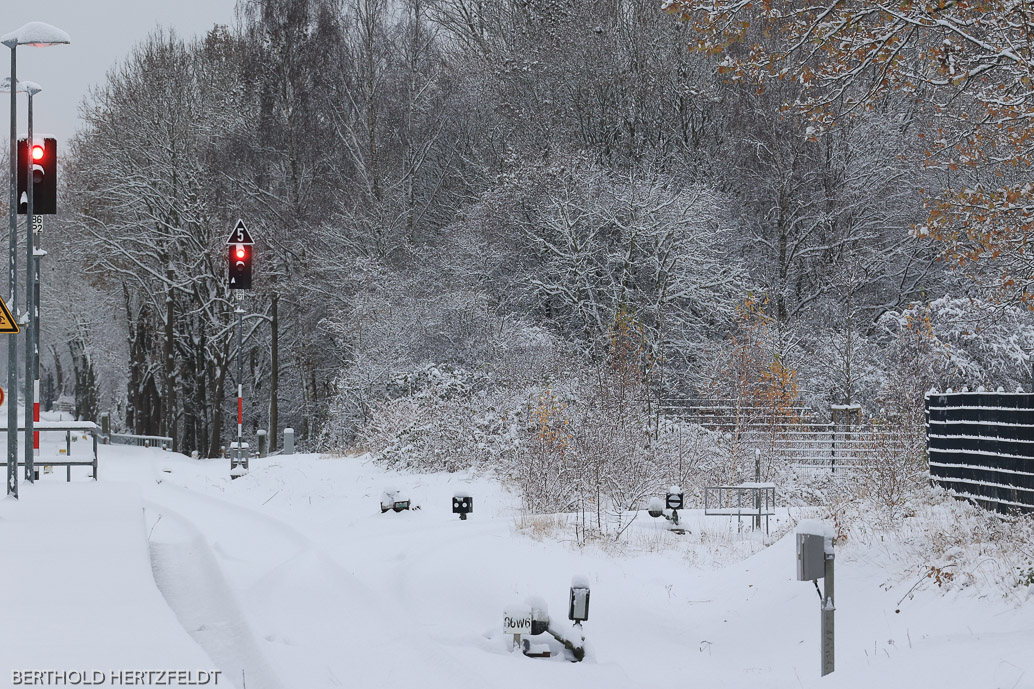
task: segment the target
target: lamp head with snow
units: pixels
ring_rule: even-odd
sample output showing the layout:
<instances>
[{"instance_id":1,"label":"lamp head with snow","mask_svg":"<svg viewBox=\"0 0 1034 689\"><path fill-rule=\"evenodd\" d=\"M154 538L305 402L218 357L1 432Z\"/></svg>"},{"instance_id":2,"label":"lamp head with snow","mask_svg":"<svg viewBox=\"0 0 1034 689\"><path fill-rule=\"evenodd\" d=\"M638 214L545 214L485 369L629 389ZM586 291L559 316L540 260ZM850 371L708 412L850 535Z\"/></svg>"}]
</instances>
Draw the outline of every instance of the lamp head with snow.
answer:
<instances>
[{"instance_id":1,"label":"lamp head with snow","mask_svg":"<svg viewBox=\"0 0 1034 689\"><path fill-rule=\"evenodd\" d=\"M70 43L70 36L64 31L45 22L33 21L27 23L15 31L0 36L0 43L12 49L20 45L26 45L36 47L43 47Z\"/></svg>"},{"instance_id":2,"label":"lamp head with snow","mask_svg":"<svg viewBox=\"0 0 1034 689\"><path fill-rule=\"evenodd\" d=\"M32 81L18 80L17 85L17 93L26 93L33 96L43 91L41 86ZM0 80L0 93L10 93L10 88L11 78L8 76Z\"/></svg>"}]
</instances>

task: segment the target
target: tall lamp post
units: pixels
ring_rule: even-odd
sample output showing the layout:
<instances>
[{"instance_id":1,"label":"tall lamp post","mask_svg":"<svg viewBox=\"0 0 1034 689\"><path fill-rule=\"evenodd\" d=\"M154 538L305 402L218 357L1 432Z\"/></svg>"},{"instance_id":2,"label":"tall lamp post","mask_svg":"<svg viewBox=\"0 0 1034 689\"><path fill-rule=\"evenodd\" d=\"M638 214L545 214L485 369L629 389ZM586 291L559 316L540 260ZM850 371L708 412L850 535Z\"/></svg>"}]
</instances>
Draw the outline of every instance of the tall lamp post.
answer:
<instances>
[{"instance_id":1,"label":"tall lamp post","mask_svg":"<svg viewBox=\"0 0 1034 689\"><path fill-rule=\"evenodd\" d=\"M16 304L17 241L17 93L17 88L11 88L10 109L10 197L9 284L10 303L13 309ZM8 385L7 480L7 494L18 498L17 453L17 349L14 337L8 335ZM19 45L27 45L39 47L70 43L70 36L62 30L42 22L30 22L14 31L0 36L0 42L11 49L11 65L10 84L17 85L16 50ZM31 243L31 220L30 216L30 235L27 240ZM26 406L26 418L31 417ZM26 405L30 402L27 396Z\"/></svg>"},{"instance_id":2,"label":"tall lamp post","mask_svg":"<svg viewBox=\"0 0 1034 689\"><path fill-rule=\"evenodd\" d=\"M38 337L34 336L38 327L35 316L38 311L30 302L27 306L26 313L30 314L26 328L26 401L32 397L34 403L31 418L35 421L36 397L35 392L38 375L38 360L32 353L38 351ZM28 128L27 145L27 169L23 171L26 180L33 179L33 161L31 156L33 136L33 96L42 91L42 87L34 82L19 80L16 89L18 93L27 93L28 100L27 124ZM25 419L26 427L25 479L31 483L34 479L34 449L36 445L29 422L30 414L26 403ZM27 237L33 238L32 226L33 212L33 194L34 184L26 184L28 226ZM38 260L29 252L35 252L34 240L26 243L28 256L27 265L30 279L34 273L38 276ZM10 93L10 78L6 76L0 84L0 93ZM37 295L31 282L27 282L27 300L31 300Z\"/></svg>"},{"instance_id":3,"label":"tall lamp post","mask_svg":"<svg viewBox=\"0 0 1034 689\"><path fill-rule=\"evenodd\" d=\"M36 83L23 81L28 102L27 115L26 167L24 171L26 177L26 287L25 370L24 422L25 428L25 445L24 449L25 479L31 483L34 479L34 453L36 445L34 434L38 396L36 357L38 353L35 349L38 306L35 302L34 277L38 271L38 261L35 256L34 217L34 196L35 178L34 173L33 96L43 90Z\"/></svg>"}]
</instances>

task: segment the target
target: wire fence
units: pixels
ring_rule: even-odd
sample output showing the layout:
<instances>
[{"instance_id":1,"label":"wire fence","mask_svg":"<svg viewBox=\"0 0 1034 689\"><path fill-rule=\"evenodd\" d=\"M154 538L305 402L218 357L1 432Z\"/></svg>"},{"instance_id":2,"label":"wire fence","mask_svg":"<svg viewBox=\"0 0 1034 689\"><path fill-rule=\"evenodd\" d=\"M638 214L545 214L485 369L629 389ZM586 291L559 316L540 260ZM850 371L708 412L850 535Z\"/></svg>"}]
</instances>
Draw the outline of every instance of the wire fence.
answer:
<instances>
[{"instance_id":1,"label":"wire fence","mask_svg":"<svg viewBox=\"0 0 1034 689\"><path fill-rule=\"evenodd\" d=\"M679 400L658 400L656 407L659 413L723 433L732 439L760 449L769 461L779 462L801 470L848 473L869 467L892 456L910 451L911 445L905 433L884 421L860 421L860 414L848 422L824 422L816 411L806 406L796 406L777 408L736 404L734 400L716 400L683 399Z\"/></svg>"}]
</instances>

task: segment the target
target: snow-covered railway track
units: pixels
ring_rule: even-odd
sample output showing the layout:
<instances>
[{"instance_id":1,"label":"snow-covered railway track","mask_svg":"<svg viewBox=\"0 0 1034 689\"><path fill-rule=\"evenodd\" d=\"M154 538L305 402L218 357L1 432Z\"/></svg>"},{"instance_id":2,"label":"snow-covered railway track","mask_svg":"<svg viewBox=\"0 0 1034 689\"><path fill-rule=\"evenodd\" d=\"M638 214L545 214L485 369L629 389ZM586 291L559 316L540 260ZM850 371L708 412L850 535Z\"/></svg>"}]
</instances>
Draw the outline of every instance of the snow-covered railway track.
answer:
<instances>
[{"instance_id":1,"label":"snow-covered railway track","mask_svg":"<svg viewBox=\"0 0 1034 689\"><path fill-rule=\"evenodd\" d=\"M431 678L443 683L467 671L412 632L397 627L404 611L359 581L294 527L259 511L162 482L146 492L154 579L187 630L231 678L240 679L242 670L249 688L334 687L421 686ZM385 646L397 647L401 642L414 662L386 662Z\"/></svg>"}]
</instances>

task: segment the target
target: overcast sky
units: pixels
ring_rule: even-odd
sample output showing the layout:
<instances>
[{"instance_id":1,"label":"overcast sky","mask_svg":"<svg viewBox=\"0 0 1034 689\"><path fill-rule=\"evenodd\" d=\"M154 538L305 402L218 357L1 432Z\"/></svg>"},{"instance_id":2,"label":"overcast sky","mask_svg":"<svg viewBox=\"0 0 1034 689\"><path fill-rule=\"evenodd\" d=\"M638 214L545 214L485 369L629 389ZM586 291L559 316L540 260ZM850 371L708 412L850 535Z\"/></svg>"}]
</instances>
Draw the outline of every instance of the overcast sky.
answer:
<instances>
[{"instance_id":1,"label":"overcast sky","mask_svg":"<svg viewBox=\"0 0 1034 689\"><path fill-rule=\"evenodd\" d=\"M143 40L158 26L171 28L184 38L204 34L215 24L234 24L235 0L0 0L0 35L13 31L29 21L42 21L61 28L70 35L72 44L42 48L24 46L17 48L17 77L38 83L44 90L34 97L34 133L54 136L66 142L79 127L78 111L80 103L91 87L103 83L107 71L126 56L132 47ZM8 142L10 127L8 94L0 94L0 130L3 142ZM10 50L0 45L0 78L10 75ZM26 133L26 103L24 95L19 95L18 127L19 135Z\"/></svg>"}]
</instances>

